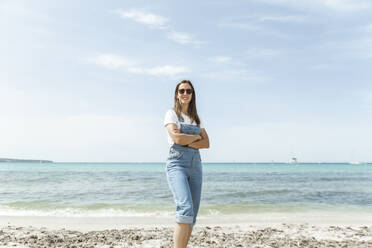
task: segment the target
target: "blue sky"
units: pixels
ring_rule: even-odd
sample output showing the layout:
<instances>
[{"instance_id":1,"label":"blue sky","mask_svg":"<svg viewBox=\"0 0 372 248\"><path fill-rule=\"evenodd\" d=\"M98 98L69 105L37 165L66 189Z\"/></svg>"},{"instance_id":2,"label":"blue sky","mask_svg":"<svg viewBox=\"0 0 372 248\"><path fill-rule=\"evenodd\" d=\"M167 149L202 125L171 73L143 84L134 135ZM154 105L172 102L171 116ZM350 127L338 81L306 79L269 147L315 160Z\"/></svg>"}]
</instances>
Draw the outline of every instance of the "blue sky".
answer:
<instances>
[{"instance_id":1,"label":"blue sky","mask_svg":"<svg viewBox=\"0 0 372 248\"><path fill-rule=\"evenodd\" d=\"M0 0L0 93L0 145L1 157L48 159L59 161L117 162L122 161L164 161L168 151L166 134L162 124L165 113L172 105L174 87L180 79L191 79L196 89L198 110L210 137L211 149L201 151L204 162L287 161L292 157L298 157L299 161L371 161L372 119L372 2L365 0L323 0L305 1L283 0L207 1L38 1Z\"/></svg>"}]
</instances>

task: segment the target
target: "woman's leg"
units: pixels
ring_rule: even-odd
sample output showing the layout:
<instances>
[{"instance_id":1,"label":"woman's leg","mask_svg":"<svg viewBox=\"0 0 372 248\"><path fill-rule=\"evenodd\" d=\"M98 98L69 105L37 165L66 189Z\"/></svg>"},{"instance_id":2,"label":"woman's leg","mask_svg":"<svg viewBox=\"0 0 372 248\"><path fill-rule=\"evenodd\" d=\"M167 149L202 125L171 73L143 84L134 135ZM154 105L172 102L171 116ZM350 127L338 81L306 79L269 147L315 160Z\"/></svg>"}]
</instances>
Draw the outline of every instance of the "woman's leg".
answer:
<instances>
[{"instance_id":1,"label":"woman's leg","mask_svg":"<svg viewBox=\"0 0 372 248\"><path fill-rule=\"evenodd\" d=\"M193 223L189 224L185 224L177 223L176 228L174 233L175 247L178 248L186 248L192 233L193 227L196 221L196 217L199 209L200 203L202 183L202 168L200 159L197 155L193 161L192 172L190 177L188 177L188 184L192 200L193 212L194 216L193 219Z\"/></svg>"},{"instance_id":2,"label":"woman's leg","mask_svg":"<svg viewBox=\"0 0 372 248\"><path fill-rule=\"evenodd\" d=\"M193 228L190 226L190 227L187 234L187 238L188 242L189 242Z\"/></svg>"},{"instance_id":3,"label":"woman's leg","mask_svg":"<svg viewBox=\"0 0 372 248\"><path fill-rule=\"evenodd\" d=\"M188 242L192 228L191 226L193 222L194 218L193 207L193 202L191 194L187 175L184 168L180 167L171 167L167 169L167 178L169 186L173 194L174 200L176 204L176 225L174 233L174 247L179 248L185 248Z\"/></svg>"},{"instance_id":4,"label":"woman's leg","mask_svg":"<svg viewBox=\"0 0 372 248\"><path fill-rule=\"evenodd\" d=\"M176 223L176 227L175 228L173 237L174 239L174 247L177 248L186 248L191 234L192 229L189 224L183 223Z\"/></svg>"},{"instance_id":5,"label":"woman's leg","mask_svg":"<svg viewBox=\"0 0 372 248\"><path fill-rule=\"evenodd\" d=\"M192 197L193 207L193 211L194 215L193 222L191 225L192 228L194 224L195 226L197 216L199 209L201 196L202 186L202 167L200 158L200 154L197 154L194 158L192 162L193 164L192 168L192 172L188 181L189 181L190 191Z\"/></svg>"},{"instance_id":6,"label":"woman's leg","mask_svg":"<svg viewBox=\"0 0 372 248\"><path fill-rule=\"evenodd\" d=\"M167 170L167 176L168 184L173 194L174 201L176 205L176 222L181 223L192 224L194 217L193 206L193 202L190 190L190 188L187 176L181 169L173 168Z\"/></svg>"}]
</instances>

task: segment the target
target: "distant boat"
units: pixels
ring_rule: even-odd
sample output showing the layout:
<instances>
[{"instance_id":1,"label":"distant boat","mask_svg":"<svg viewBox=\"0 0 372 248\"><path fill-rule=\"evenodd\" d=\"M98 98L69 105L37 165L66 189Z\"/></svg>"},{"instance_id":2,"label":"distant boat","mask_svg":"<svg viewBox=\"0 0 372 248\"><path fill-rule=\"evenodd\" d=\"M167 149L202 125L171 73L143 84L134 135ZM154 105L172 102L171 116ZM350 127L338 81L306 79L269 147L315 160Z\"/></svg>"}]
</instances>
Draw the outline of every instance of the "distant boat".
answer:
<instances>
[{"instance_id":1,"label":"distant boat","mask_svg":"<svg viewBox=\"0 0 372 248\"><path fill-rule=\"evenodd\" d=\"M356 165L358 165L365 164L365 163L358 161L353 161L349 162L349 164Z\"/></svg>"},{"instance_id":2,"label":"distant boat","mask_svg":"<svg viewBox=\"0 0 372 248\"><path fill-rule=\"evenodd\" d=\"M298 164L298 162L297 158L294 157L287 163L292 164Z\"/></svg>"}]
</instances>

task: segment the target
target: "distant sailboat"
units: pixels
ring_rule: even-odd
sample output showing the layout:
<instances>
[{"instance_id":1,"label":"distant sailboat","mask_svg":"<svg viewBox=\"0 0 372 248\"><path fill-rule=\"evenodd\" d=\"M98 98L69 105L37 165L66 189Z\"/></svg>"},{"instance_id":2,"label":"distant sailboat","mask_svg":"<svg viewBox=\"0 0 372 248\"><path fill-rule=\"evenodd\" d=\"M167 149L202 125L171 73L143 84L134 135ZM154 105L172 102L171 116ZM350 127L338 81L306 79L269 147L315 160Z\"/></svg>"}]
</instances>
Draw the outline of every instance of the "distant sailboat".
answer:
<instances>
[{"instance_id":1,"label":"distant sailboat","mask_svg":"<svg viewBox=\"0 0 372 248\"><path fill-rule=\"evenodd\" d=\"M298 161L297 157L296 156L300 153L298 153L298 149L297 145L293 144L292 144L290 149L291 151L290 155L292 158L289 162L288 160L288 164L299 164ZM296 149L297 151L295 151Z\"/></svg>"},{"instance_id":2,"label":"distant sailboat","mask_svg":"<svg viewBox=\"0 0 372 248\"><path fill-rule=\"evenodd\" d=\"M287 163L292 164L298 164L298 161L296 157L294 157Z\"/></svg>"},{"instance_id":3,"label":"distant sailboat","mask_svg":"<svg viewBox=\"0 0 372 248\"><path fill-rule=\"evenodd\" d=\"M355 154L355 149L354 147L351 151L350 159L351 157L349 164L354 165L359 165L364 164L366 163L354 160Z\"/></svg>"}]
</instances>

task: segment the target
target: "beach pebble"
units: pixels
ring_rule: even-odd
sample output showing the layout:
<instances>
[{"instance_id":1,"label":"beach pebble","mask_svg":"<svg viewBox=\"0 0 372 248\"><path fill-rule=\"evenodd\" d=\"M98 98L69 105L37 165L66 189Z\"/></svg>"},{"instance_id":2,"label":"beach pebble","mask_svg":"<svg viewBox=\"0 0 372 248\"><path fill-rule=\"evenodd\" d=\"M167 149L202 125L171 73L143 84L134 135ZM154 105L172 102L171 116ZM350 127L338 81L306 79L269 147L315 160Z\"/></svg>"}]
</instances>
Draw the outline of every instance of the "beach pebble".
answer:
<instances>
[{"instance_id":1,"label":"beach pebble","mask_svg":"<svg viewBox=\"0 0 372 248\"><path fill-rule=\"evenodd\" d=\"M235 228L219 226L212 227L208 226L196 226L193 231L190 241L190 247L211 247L215 248L248 247L272 248L295 247L323 248L334 247L372 247L372 227L365 226L359 227L353 227L331 226L326 227L316 226L311 226L306 223L301 225L287 224L283 223L280 227L266 227L266 228L250 226L245 231L243 227ZM78 248L83 247L91 248L144 247L152 247L169 248L173 246L173 228L131 228L119 230L115 229L110 230L86 232L81 232L62 229L57 231L30 227L15 227L9 226L0 229L0 247L4 246L9 247L23 247L52 248L63 247Z\"/></svg>"}]
</instances>

